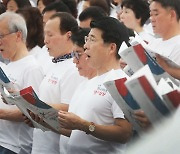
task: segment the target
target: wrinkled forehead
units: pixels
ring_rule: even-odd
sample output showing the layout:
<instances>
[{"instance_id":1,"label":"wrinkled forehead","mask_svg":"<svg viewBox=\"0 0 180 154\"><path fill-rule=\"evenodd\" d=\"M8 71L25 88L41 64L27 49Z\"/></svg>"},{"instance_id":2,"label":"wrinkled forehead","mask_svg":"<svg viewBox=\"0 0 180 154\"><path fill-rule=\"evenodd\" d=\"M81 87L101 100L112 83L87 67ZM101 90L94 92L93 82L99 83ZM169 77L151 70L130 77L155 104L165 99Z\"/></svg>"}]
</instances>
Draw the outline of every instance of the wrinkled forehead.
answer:
<instances>
[{"instance_id":1,"label":"wrinkled forehead","mask_svg":"<svg viewBox=\"0 0 180 154\"><path fill-rule=\"evenodd\" d=\"M8 23L8 21L6 20L0 20L0 34L4 33L9 32Z\"/></svg>"}]
</instances>

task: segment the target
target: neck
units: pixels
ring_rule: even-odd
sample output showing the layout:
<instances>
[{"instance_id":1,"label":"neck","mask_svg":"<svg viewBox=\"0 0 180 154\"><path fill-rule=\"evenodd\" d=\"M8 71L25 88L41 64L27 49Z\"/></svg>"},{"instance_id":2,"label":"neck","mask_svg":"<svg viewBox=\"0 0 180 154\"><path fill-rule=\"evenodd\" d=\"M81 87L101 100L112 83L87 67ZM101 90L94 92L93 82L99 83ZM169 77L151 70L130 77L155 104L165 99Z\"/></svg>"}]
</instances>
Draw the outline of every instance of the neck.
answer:
<instances>
[{"instance_id":1,"label":"neck","mask_svg":"<svg viewBox=\"0 0 180 154\"><path fill-rule=\"evenodd\" d=\"M21 59L27 56L28 55L28 51L26 46L24 44L20 46L13 50L15 50L15 53L13 57L9 59L11 60L9 61L16 61Z\"/></svg>"},{"instance_id":2,"label":"neck","mask_svg":"<svg viewBox=\"0 0 180 154\"><path fill-rule=\"evenodd\" d=\"M64 45L63 51L59 51L59 55L53 58L57 58L66 54L67 54L71 53L73 48L73 45L70 41L68 44Z\"/></svg>"},{"instance_id":3,"label":"neck","mask_svg":"<svg viewBox=\"0 0 180 154\"><path fill-rule=\"evenodd\" d=\"M167 40L178 35L180 35L180 30L179 25L177 25L175 26L170 28L170 30L165 32L164 35L160 36L164 39L162 40Z\"/></svg>"},{"instance_id":4,"label":"neck","mask_svg":"<svg viewBox=\"0 0 180 154\"><path fill-rule=\"evenodd\" d=\"M101 75L106 73L107 72L108 72L113 69L116 70L116 69L120 69L120 66L119 59L114 59L116 60L107 61L106 65L105 62L103 66L98 68L97 71L97 75Z\"/></svg>"},{"instance_id":5,"label":"neck","mask_svg":"<svg viewBox=\"0 0 180 154\"><path fill-rule=\"evenodd\" d=\"M143 27L139 26L137 26L134 30L138 33L142 32L143 31L144 31Z\"/></svg>"},{"instance_id":6,"label":"neck","mask_svg":"<svg viewBox=\"0 0 180 154\"><path fill-rule=\"evenodd\" d=\"M88 74L87 77L89 80L95 77L96 75L97 77L97 71L93 69L93 71Z\"/></svg>"}]
</instances>

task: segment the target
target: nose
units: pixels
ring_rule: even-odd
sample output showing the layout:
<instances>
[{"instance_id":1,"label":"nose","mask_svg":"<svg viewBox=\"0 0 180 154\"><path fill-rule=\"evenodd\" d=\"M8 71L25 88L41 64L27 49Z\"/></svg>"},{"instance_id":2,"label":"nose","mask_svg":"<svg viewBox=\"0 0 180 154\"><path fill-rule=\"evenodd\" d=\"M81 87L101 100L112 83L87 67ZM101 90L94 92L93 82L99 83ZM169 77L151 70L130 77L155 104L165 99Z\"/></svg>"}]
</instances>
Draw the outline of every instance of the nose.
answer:
<instances>
[{"instance_id":1,"label":"nose","mask_svg":"<svg viewBox=\"0 0 180 154\"><path fill-rule=\"evenodd\" d=\"M49 43L49 40L46 35L44 38L44 43L47 44Z\"/></svg>"},{"instance_id":2,"label":"nose","mask_svg":"<svg viewBox=\"0 0 180 154\"><path fill-rule=\"evenodd\" d=\"M154 22L155 22L155 17L154 19L153 15L150 15L150 19L149 17L151 23Z\"/></svg>"},{"instance_id":3,"label":"nose","mask_svg":"<svg viewBox=\"0 0 180 154\"><path fill-rule=\"evenodd\" d=\"M120 18L124 18L124 13L125 12L121 11L120 16Z\"/></svg>"},{"instance_id":4,"label":"nose","mask_svg":"<svg viewBox=\"0 0 180 154\"><path fill-rule=\"evenodd\" d=\"M79 61L75 56L73 59L73 63L77 64Z\"/></svg>"},{"instance_id":5,"label":"nose","mask_svg":"<svg viewBox=\"0 0 180 154\"><path fill-rule=\"evenodd\" d=\"M120 20L122 23L125 17L124 16L123 10L119 16L120 16Z\"/></svg>"},{"instance_id":6,"label":"nose","mask_svg":"<svg viewBox=\"0 0 180 154\"><path fill-rule=\"evenodd\" d=\"M90 41L87 41L84 45L84 51L86 52L87 49L89 49L89 43L88 42Z\"/></svg>"}]
</instances>

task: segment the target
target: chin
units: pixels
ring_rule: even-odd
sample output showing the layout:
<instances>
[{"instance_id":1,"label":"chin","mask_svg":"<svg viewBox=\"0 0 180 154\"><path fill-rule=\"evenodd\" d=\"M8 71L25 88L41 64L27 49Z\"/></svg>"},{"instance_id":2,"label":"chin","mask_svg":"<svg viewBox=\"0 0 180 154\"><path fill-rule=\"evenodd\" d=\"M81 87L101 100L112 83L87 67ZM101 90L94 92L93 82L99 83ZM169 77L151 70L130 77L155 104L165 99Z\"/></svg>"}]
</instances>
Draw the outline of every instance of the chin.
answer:
<instances>
[{"instance_id":1,"label":"chin","mask_svg":"<svg viewBox=\"0 0 180 154\"><path fill-rule=\"evenodd\" d=\"M52 57L55 57L55 55L53 55L53 53L49 51L49 55Z\"/></svg>"},{"instance_id":2,"label":"chin","mask_svg":"<svg viewBox=\"0 0 180 154\"><path fill-rule=\"evenodd\" d=\"M10 57L4 56L1 52L1 57L4 59L8 59Z\"/></svg>"},{"instance_id":3,"label":"chin","mask_svg":"<svg viewBox=\"0 0 180 154\"><path fill-rule=\"evenodd\" d=\"M82 76L84 76L82 72L79 71L79 75Z\"/></svg>"}]
</instances>

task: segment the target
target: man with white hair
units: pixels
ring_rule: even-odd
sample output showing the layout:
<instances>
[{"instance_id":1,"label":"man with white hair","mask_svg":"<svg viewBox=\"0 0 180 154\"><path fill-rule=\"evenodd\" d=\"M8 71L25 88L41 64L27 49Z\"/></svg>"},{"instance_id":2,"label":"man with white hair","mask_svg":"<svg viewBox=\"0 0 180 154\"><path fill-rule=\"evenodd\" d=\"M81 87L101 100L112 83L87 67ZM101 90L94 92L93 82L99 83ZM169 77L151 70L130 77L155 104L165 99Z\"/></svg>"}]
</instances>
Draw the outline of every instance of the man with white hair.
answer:
<instances>
[{"instance_id":1,"label":"man with white hair","mask_svg":"<svg viewBox=\"0 0 180 154\"><path fill-rule=\"evenodd\" d=\"M13 84L20 90L31 85L38 94L39 85L44 77L41 67L37 63L33 56L29 56L26 44L27 30L25 20L19 15L11 12L7 12L0 15L0 51L4 59L9 59L10 63L4 68L5 73ZM23 119L22 114L19 110L14 104L10 106L2 103L0 103L0 153L7 154L27 154L31 153L32 139L33 129L27 126L26 124L22 123Z\"/></svg>"}]
</instances>

